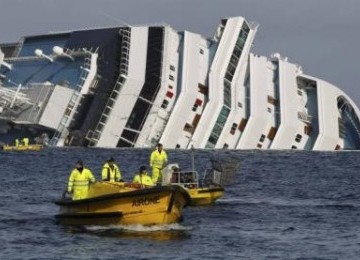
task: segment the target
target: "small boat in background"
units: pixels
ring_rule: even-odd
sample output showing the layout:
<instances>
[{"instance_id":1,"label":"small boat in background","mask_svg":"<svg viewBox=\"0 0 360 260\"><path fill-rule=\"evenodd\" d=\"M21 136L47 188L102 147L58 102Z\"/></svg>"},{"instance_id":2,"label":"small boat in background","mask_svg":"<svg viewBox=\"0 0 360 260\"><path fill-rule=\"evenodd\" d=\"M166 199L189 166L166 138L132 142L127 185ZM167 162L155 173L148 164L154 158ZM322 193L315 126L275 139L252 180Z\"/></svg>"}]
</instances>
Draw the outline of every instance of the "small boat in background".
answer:
<instances>
[{"instance_id":1,"label":"small boat in background","mask_svg":"<svg viewBox=\"0 0 360 260\"><path fill-rule=\"evenodd\" d=\"M183 187L188 193L191 199L190 206L196 206L209 205L213 203L224 195L224 185L234 184L235 174L239 166L239 162L233 161L225 161L211 160L212 166L211 168L206 169L201 179L196 170L186 170L184 171L180 169L178 164L169 164L162 170L163 177L162 181L163 185L177 185Z\"/></svg>"},{"instance_id":2,"label":"small boat in background","mask_svg":"<svg viewBox=\"0 0 360 260\"><path fill-rule=\"evenodd\" d=\"M132 225L136 224L145 225L159 225L177 223L181 221L182 217L182 209L190 203L190 198L185 189L177 185L146 187L140 184L124 183L96 182L90 186L87 199L73 200L69 198L62 198L54 203L60 207L59 213L55 216L61 224L72 225Z\"/></svg>"},{"instance_id":3,"label":"small boat in background","mask_svg":"<svg viewBox=\"0 0 360 260\"><path fill-rule=\"evenodd\" d=\"M39 144L22 145L14 146L8 145L6 144L1 148L5 151L40 151L43 147L43 145Z\"/></svg>"}]
</instances>

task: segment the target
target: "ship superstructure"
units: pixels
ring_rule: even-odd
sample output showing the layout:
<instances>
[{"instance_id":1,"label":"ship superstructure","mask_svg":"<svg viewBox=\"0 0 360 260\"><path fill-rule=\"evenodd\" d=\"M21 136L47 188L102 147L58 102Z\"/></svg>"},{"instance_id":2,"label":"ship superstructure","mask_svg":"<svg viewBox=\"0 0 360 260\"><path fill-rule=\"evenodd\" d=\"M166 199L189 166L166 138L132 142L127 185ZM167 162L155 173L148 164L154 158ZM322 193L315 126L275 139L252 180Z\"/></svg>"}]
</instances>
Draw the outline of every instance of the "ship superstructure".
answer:
<instances>
[{"instance_id":1,"label":"ship superstructure","mask_svg":"<svg viewBox=\"0 0 360 260\"><path fill-rule=\"evenodd\" d=\"M166 148L255 149L295 149L318 150L360 149L360 133L359 110L352 100L340 89L327 82L305 74L300 66L275 53L268 57L257 55L250 52L259 25L247 21L240 16L221 20L212 38L205 38L198 34L187 31L179 32L164 24L87 29L25 37L13 44L0 44L0 113L2 136L20 135L29 130L34 137L45 132L50 136L49 145L58 146L121 147L153 147L160 141Z\"/></svg>"}]
</instances>

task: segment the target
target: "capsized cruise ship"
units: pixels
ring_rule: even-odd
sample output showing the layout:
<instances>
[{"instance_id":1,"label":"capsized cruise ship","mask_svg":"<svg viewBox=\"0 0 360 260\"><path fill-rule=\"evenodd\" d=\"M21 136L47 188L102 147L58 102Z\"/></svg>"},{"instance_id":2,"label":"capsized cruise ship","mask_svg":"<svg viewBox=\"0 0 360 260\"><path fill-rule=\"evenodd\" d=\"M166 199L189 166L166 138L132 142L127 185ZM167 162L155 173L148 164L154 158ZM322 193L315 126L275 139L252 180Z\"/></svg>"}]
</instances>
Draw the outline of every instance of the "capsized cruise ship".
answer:
<instances>
[{"instance_id":1,"label":"capsized cruise ship","mask_svg":"<svg viewBox=\"0 0 360 260\"><path fill-rule=\"evenodd\" d=\"M360 149L360 133L359 110L350 97L337 87L325 81L304 73L301 67L277 53L265 57L250 52L259 25L247 21L242 17L221 19L212 38L206 38L198 34L187 31L178 32L168 25L162 24L134 26L129 25L110 28L91 28L24 37L17 43L0 44L0 139L4 142L27 135L41 143L47 136L51 146L123 147L153 147L160 141L165 148L256 149L294 149L319 150Z\"/></svg>"}]
</instances>

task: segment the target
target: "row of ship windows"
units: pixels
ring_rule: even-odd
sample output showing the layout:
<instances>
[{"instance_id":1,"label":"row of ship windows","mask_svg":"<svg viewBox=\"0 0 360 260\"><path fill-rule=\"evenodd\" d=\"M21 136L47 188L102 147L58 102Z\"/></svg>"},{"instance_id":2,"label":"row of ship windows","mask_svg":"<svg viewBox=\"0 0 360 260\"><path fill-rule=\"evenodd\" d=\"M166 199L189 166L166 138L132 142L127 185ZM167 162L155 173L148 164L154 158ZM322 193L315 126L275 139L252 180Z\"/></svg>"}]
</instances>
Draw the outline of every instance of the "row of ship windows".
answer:
<instances>
[{"instance_id":1,"label":"row of ship windows","mask_svg":"<svg viewBox=\"0 0 360 260\"><path fill-rule=\"evenodd\" d=\"M262 148L262 144L266 137L264 134L262 134L259 140L261 142L257 144L258 149L259 148ZM301 139L302 139L302 135L298 134L297 134L295 138L295 141L299 143L300 143ZM231 130L231 134L234 134L236 129L237 125L236 123L233 123ZM226 142L223 146L224 149L228 148L229 146ZM189 127L193 128L193 126L191 126L188 124L186 124L186 126L184 128L185 131L185 128L189 128ZM297 149L297 146L293 145L292 145L291 149ZM177 143L176 148L180 148L180 145L178 144ZM337 149L339 149L338 145L336 148Z\"/></svg>"},{"instance_id":2,"label":"row of ship windows","mask_svg":"<svg viewBox=\"0 0 360 260\"><path fill-rule=\"evenodd\" d=\"M277 104L277 100L275 99L270 99L272 101L269 101L269 97L268 98L268 102L274 105L275 107ZM240 102L238 102L238 107L242 108L243 106L244 105ZM272 111L273 110L269 107L267 107L267 110L270 114Z\"/></svg>"},{"instance_id":3,"label":"row of ship windows","mask_svg":"<svg viewBox=\"0 0 360 260\"><path fill-rule=\"evenodd\" d=\"M262 144L266 137L264 134L262 134L259 140L261 142L257 144L258 149L259 148L262 148ZM297 134L295 140L295 141L299 143L301 140L303 135ZM235 132L237 125L235 122L232 126L231 131L232 135ZM184 128L185 131L186 127L188 131L189 129L190 128L194 128L194 126L190 126L189 124L186 124ZM229 147L229 146L226 142L223 147L225 149ZM297 146L294 145L290 148L293 149L297 149ZM178 144L177 143L176 148L180 148L180 145Z\"/></svg>"},{"instance_id":4,"label":"row of ship windows","mask_svg":"<svg viewBox=\"0 0 360 260\"><path fill-rule=\"evenodd\" d=\"M170 65L169 68L170 66L170 70L175 72L175 68L176 69L174 65ZM174 81L174 76L173 75L169 75L169 79L173 81ZM202 49L200 49L200 54L204 54L204 50Z\"/></svg>"},{"instance_id":5,"label":"row of ship windows","mask_svg":"<svg viewBox=\"0 0 360 260\"><path fill-rule=\"evenodd\" d=\"M265 139L266 136L263 134L262 134L259 140L260 144L259 142L257 145L258 148L262 148L262 144ZM301 143L300 142L302 138L302 135L298 134L297 134L295 138L295 140L297 143ZM290 148L293 149L297 149L297 146L294 145Z\"/></svg>"},{"instance_id":6,"label":"row of ship windows","mask_svg":"<svg viewBox=\"0 0 360 260\"><path fill-rule=\"evenodd\" d=\"M166 109L169 103L169 100L167 100L172 98L174 94L172 93L174 92L168 91L167 90L166 97L169 99L165 99L163 101L161 105L161 108ZM201 99L197 98L195 101L193 106L192 109L193 112L196 112L198 107L202 105L203 101ZM171 89L173 88L170 84L169 87Z\"/></svg>"},{"instance_id":7,"label":"row of ship windows","mask_svg":"<svg viewBox=\"0 0 360 260\"><path fill-rule=\"evenodd\" d=\"M166 109L169 103L169 99L173 99L172 98L174 94L172 91L169 91L173 89L174 88L170 85L169 84L168 88L171 89L166 92L166 97L163 101L161 105L161 108Z\"/></svg>"},{"instance_id":8,"label":"row of ship windows","mask_svg":"<svg viewBox=\"0 0 360 260\"><path fill-rule=\"evenodd\" d=\"M341 147L338 143L335 147L335 150L337 150L341 149ZM294 145L290 148L293 149L297 149L297 146Z\"/></svg>"},{"instance_id":9,"label":"row of ship windows","mask_svg":"<svg viewBox=\"0 0 360 260\"><path fill-rule=\"evenodd\" d=\"M168 66L170 67L170 70L175 72L175 66L173 65ZM170 80L174 81L175 80L174 76L170 74L169 77Z\"/></svg>"},{"instance_id":10,"label":"row of ship windows","mask_svg":"<svg viewBox=\"0 0 360 260\"><path fill-rule=\"evenodd\" d=\"M297 134L295 138L295 141L299 143L301 141L302 137L302 135L298 134ZM263 134L262 134L259 140L261 142L263 142L264 141L266 136Z\"/></svg>"},{"instance_id":11,"label":"row of ship windows","mask_svg":"<svg viewBox=\"0 0 360 260\"><path fill-rule=\"evenodd\" d=\"M276 132L275 128L271 128L269 133L268 138L271 140L273 140L274 137ZM262 147L262 143L263 143L266 137L263 133L260 137L259 142L261 143L258 143L257 147L260 148ZM234 123L233 122L230 132L233 136L234 135L236 130L238 126L238 124ZM295 138L295 141L298 143L300 143L302 138L302 136L301 134L297 134ZM187 124L184 128L184 130L188 128L189 128L189 124ZM239 125L239 130L241 131L240 127ZM308 129L306 126L305 130Z\"/></svg>"}]
</instances>

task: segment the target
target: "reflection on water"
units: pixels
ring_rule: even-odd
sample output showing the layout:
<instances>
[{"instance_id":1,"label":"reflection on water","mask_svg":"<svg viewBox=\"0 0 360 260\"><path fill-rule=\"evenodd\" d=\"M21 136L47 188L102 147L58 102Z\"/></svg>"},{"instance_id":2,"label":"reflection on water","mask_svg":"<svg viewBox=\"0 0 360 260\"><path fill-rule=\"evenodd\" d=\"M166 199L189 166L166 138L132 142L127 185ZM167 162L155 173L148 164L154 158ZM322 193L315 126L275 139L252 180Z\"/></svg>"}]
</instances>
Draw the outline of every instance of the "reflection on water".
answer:
<instances>
[{"instance_id":1,"label":"reflection on water","mask_svg":"<svg viewBox=\"0 0 360 260\"><path fill-rule=\"evenodd\" d=\"M65 227L67 232L75 234L83 233L88 234L104 237L129 238L137 238L154 240L163 241L176 240L180 240L189 239L191 236L190 232L192 229L192 227L185 226L178 224L172 224L168 225L156 225L152 226L134 225L93 226L79 226L77 227L73 226L69 226Z\"/></svg>"}]
</instances>

